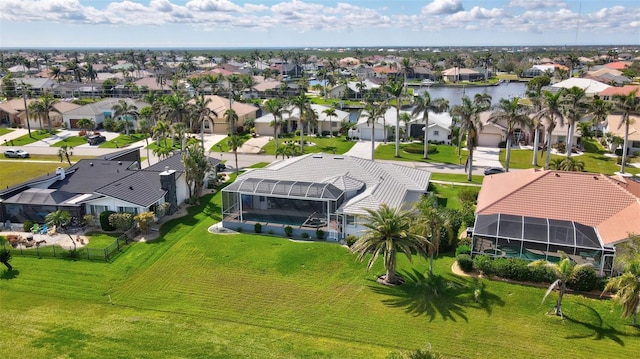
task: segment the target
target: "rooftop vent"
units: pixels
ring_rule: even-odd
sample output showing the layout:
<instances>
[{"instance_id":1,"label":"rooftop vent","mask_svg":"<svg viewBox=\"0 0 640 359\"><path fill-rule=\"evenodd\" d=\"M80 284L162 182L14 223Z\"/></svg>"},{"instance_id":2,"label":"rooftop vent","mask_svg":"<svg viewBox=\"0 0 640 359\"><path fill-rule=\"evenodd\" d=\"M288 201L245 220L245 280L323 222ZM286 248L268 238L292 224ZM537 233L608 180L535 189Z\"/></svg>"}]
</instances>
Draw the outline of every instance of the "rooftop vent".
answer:
<instances>
[{"instance_id":1,"label":"rooftop vent","mask_svg":"<svg viewBox=\"0 0 640 359\"><path fill-rule=\"evenodd\" d=\"M343 160L345 158L342 156L336 156L332 158L339 160Z\"/></svg>"},{"instance_id":2,"label":"rooftop vent","mask_svg":"<svg viewBox=\"0 0 640 359\"><path fill-rule=\"evenodd\" d=\"M311 157L316 158L323 158L323 156L321 155L314 155Z\"/></svg>"},{"instance_id":3,"label":"rooftop vent","mask_svg":"<svg viewBox=\"0 0 640 359\"><path fill-rule=\"evenodd\" d=\"M118 165L122 165L122 162L120 161L118 161Z\"/></svg>"},{"instance_id":4,"label":"rooftop vent","mask_svg":"<svg viewBox=\"0 0 640 359\"><path fill-rule=\"evenodd\" d=\"M132 190L133 190L133 186L129 186L129 189Z\"/></svg>"},{"instance_id":5,"label":"rooftop vent","mask_svg":"<svg viewBox=\"0 0 640 359\"><path fill-rule=\"evenodd\" d=\"M89 164L92 168L93 166L93 162L90 162Z\"/></svg>"}]
</instances>

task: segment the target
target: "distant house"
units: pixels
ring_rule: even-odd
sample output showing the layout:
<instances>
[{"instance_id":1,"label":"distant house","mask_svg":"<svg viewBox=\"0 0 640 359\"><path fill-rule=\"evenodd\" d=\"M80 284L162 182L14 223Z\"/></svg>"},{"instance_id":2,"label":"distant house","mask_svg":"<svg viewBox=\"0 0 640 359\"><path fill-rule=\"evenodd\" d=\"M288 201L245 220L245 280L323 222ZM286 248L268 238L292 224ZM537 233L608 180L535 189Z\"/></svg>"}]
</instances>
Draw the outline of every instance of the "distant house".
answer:
<instances>
[{"instance_id":1,"label":"distant house","mask_svg":"<svg viewBox=\"0 0 640 359\"><path fill-rule=\"evenodd\" d=\"M368 209L375 210L383 203L393 208L408 208L420 199L427 191L431 173L422 170L389 163L375 162L356 157L321 154L306 155L272 163L267 167L250 171L240 175L234 183L224 188L222 192L222 211L224 227L232 229L242 228L252 232L255 224L260 222L263 231L270 231L284 235L285 227L290 226L295 236L305 232L312 238L316 238L316 230L322 230L330 240L343 240L348 234L361 235L364 228L363 223Z\"/></svg>"},{"instance_id":2,"label":"distant house","mask_svg":"<svg viewBox=\"0 0 640 359\"><path fill-rule=\"evenodd\" d=\"M495 123L489 121L492 112L488 111L480 114L480 120L483 125L482 129L478 132L478 146L489 147L498 147L501 142L506 142L507 132L506 123L501 121ZM557 123L552 132L550 140L546 138L546 132L544 128L546 124L543 119L539 135L540 143L541 148L546 143L550 142L552 146L558 143L566 143L566 139L568 130L568 123L563 124ZM527 145L532 145L534 138L534 134L528 126L522 127L516 126L513 132L512 145L515 146L521 143ZM574 144L580 143L581 135L579 131L574 131L573 136L573 140Z\"/></svg>"},{"instance_id":3,"label":"distant house","mask_svg":"<svg viewBox=\"0 0 640 359\"><path fill-rule=\"evenodd\" d=\"M214 115L213 133L224 134L229 133L229 125L225 119L225 114L230 108L231 101L227 98L215 95L206 95L204 100L210 100L208 106ZM233 101L232 107L239 118L235 124L237 126L244 126L245 121L249 119L255 119L259 108L253 105L235 101Z\"/></svg>"},{"instance_id":4,"label":"distant house","mask_svg":"<svg viewBox=\"0 0 640 359\"><path fill-rule=\"evenodd\" d=\"M24 108L25 101L21 98L17 98L0 103L0 124L4 124L10 126L15 125L22 128L28 128L35 129L48 128L48 124L44 118L40 118L29 112L29 125L27 125L25 107ZM59 127L62 123L64 114L68 112L81 107L81 106L68 102L63 101L59 101L52 106L56 109L48 114L53 127ZM27 107L33 102L37 100L34 99L26 99Z\"/></svg>"},{"instance_id":5,"label":"distant house","mask_svg":"<svg viewBox=\"0 0 640 359\"><path fill-rule=\"evenodd\" d=\"M631 234L640 232L640 183L625 178L578 172L549 171L530 169L485 177L477 202L476 219L472 237L472 255L485 254L496 257L513 257L531 260L544 259L550 261L558 261L563 251L574 263L590 263L602 274L610 275L613 271L613 262L616 245L628 239Z\"/></svg>"},{"instance_id":6,"label":"distant house","mask_svg":"<svg viewBox=\"0 0 640 359\"><path fill-rule=\"evenodd\" d=\"M429 142L451 144L450 132L451 133L450 127L452 122L452 117L448 112L438 113L429 112L428 136ZM409 137L416 139L422 139L424 135L424 131L425 125L422 121L422 113L420 113L409 123Z\"/></svg>"},{"instance_id":7,"label":"distant house","mask_svg":"<svg viewBox=\"0 0 640 359\"><path fill-rule=\"evenodd\" d=\"M459 68L456 67L447 69L442 72L443 79L447 82L466 81L480 81L484 79L484 73L479 72L475 70L466 68Z\"/></svg>"},{"instance_id":8,"label":"distant house","mask_svg":"<svg viewBox=\"0 0 640 359\"><path fill-rule=\"evenodd\" d=\"M59 168L54 172L0 191L0 218L2 222L9 221L16 223L22 223L28 220L43 224L46 215L57 210L69 211L72 216L81 220L86 213L98 216L104 211L125 212L136 214L147 211L153 211L160 205L166 202L171 204L171 213L188 198L189 193L185 177L181 156L177 154L145 169L140 169L140 161L139 148L133 148L91 159L82 159L67 169ZM220 161L210 157L211 164L215 167Z\"/></svg>"},{"instance_id":9,"label":"distant house","mask_svg":"<svg viewBox=\"0 0 640 359\"><path fill-rule=\"evenodd\" d=\"M359 138L361 140L371 140L373 135L375 141L384 141L386 137L388 140L394 135L396 122L398 121L396 110L393 106L385 111L384 120L380 117L375 124L375 131L373 131L373 127L368 119L368 115L366 111L362 111L355 126L350 129L348 133L350 138L351 137ZM399 125L401 129L405 129L409 124L401 120L400 121ZM400 111L401 113L405 112L408 113L407 111Z\"/></svg>"},{"instance_id":10,"label":"distant house","mask_svg":"<svg viewBox=\"0 0 640 359\"><path fill-rule=\"evenodd\" d=\"M601 92L610 87L610 86L604 83L594 80L582 78L572 78L556 83L550 86L549 90L554 91L558 91L561 89L569 89L573 87L577 87L585 90L586 94L590 96L596 95Z\"/></svg>"},{"instance_id":11,"label":"distant house","mask_svg":"<svg viewBox=\"0 0 640 359\"><path fill-rule=\"evenodd\" d=\"M122 99L131 105L135 105L139 110L148 105L146 102L138 101L128 98L106 98L106 99L93 103L85 105L70 111L63 113L63 120L64 124L67 128L78 129L78 121L85 118L95 121L96 126L100 126L104 121L105 119L114 117L112 108ZM136 123L131 123L134 128Z\"/></svg>"},{"instance_id":12,"label":"distant house","mask_svg":"<svg viewBox=\"0 0 640 359\"><path fill-rule=\"evenodd\" d=\"M36 97L41 96L45 94L45 92L52 92L59 84L55 81L47 78L29 77L23 78L14 78L13 80L16 85L21 89L23 82L29 90L30 94L30 97Z\"/></svg>"},{"instance_id":13,"label":"distant house","mask_svg":"<svg viewBox=\"0 0 640 359\"><path fill-rule=\"evenodd\" d=\"M640 154L640 116L636 115L630 115L631 124L629 126L628 141L628 155ZM608 115L604 131L606 133L611 133L612 135L624 138L625 132L625 126L623 122L621 114L612 114ZM611 148L611 150L615 150L615 148Z\"/></svg>"},{"instance_id":14,"label":"distant house","mask_svg":"<svg viewBox=\"0 0 640 359\"><path fill-rule=\"evenodd\" d=\"M330 107L316 104L311 104L311 108L318 114L317 124L312 126L310 133L319 134L338 131L340 127L341 122L349 119L349 113L335 108L336 116L332 117L329 117L323 112ZM255 122L256 133L262 136L274 136L274 129L271 125L274 119L273 115L270 113L266 113L266 114L256 119ZM287 133L295 131L298 127L299 109L295 107L290 107L288 110L289 112L283 116L285 124L279 128L279 133Z\"/></svg>"}]
</instances>

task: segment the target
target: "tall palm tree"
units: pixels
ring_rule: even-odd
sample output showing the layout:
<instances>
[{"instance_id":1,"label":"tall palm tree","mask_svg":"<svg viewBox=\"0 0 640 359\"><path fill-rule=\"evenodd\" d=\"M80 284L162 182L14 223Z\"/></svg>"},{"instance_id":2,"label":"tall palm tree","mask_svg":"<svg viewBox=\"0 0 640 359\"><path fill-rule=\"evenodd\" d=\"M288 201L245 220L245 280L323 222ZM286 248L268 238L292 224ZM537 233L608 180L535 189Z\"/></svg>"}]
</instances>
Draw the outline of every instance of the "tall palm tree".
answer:
<instances>
[{"instance_id":1,"label":"tall palm tree","mask_svg":"<svg viewBox=\"0 0 640 359\"><path fill-rule=\"evenodd\" d=\"M473 153L477 143L478 133L482 128L482 124L479 117L480 113L488 110L488 106L480 101L473 101L466 96L462 97L462 104L454 106L451 112L453 116L458 116L460 120L460 131L466 131L467 135L466 144L467 142L468 157L467 161L468 173L468 181L472 182L473 162Z\"/></svg>"},{"instance_id":2,"label":"tall palm tree","mask_svg":"<svg viewBox=\"0 0 640 359\"><path fill-rule=\"evenodd\" d=\"M119 100L118 103L113 105L112 109L114 112L113 116L120 119L124 121L125 126L125 131L126 135L130 135L129 134L130 125L129 120L134 119L132 120L137 120L139 116L137 105L131 104L125 100Z\"/></svg>"},{"instance_id":3,"label":"tall palm tree","mask_svg":"<svg viewBox=\"0 0 640 359\"><path fill-rule=\"evenodd\" d=\"M298 120L299 124L298 129L300 132L300 153L304 155L304 123L307 117L306 112L310 110L310 103L309 98L303 93L291 99L291 103L294 107L298 109L299 113L299 118Z\"/></svg>"},{"instance_id":4,"label":"tall palm tree","mask_svg":"<svg viewBox=\"0 0 640 359\"><path fill-rule=\"evenodd\" d=\"M387 204L383 204L376 210L366 209L367 213L364 226L366 227L364 235L359 238L352 247L352 251L358 254L358 260L362 260L371 253L367 267L369 271L380 255L383 257L386 274L381 278L384 284L394 285L403 283L403 281L396 273L396 255L398 251L403 252L411 262L412 253L419 253L421 250L421 242L419 236L414 233L411 228L413 215L409 212L394 208L390 208Z\"/></svg>"},{"instance_id":5,"label":"tall palm tree","mask_svg":"<svg viewBox=\"0 0 640 359\"><path fill-rule=\"evenodd\" d=\"M227 145L231 148L234 153L235 161L235 172L237 175L239 170L238 167L238 159L237 152L238 148L242 146L243 142L241 136L235 134L230 136L229 136L227 140Z\"/></svg>"},{"instance_id":6,"label":"tall palm tree","mask_svg":"<svg viewBox=\"0 0 640 359\"><path fill-rule=\"evenodd\" d=\"M375 143L375 125L379 118L383 118L387 108L386 103L378 104L372 101L366 103L364 110L365 110L364 117L367 118L367 126L371 125L371 160L374 161Z\"/></svg>"},{"instance_id":7,"label":"tall palm tree","mask_svg":"<svg viewBox=\"0 0 640 359\"><path fill-rule=\"evenodd\" d=\"M192 109L194 114L197 118L197 123L200 128L201 145L204 150L204 133L205 121L211 120L214 117L219 117L214 111L209 108L209 104L211 103L211 98L207 98L203 95L196 97L192 105Z\"/></svg>"},{"instance_id":8,"label":"tall palm tree","mask_svg":"<svg viewBox=\"0 0 640 359\"><path fill-rule=\"evenodd\" d=\"M54 106L59 100L54 98L53 96L47 93L38 100L36 102L39 104L33 105L32 111L45 119L46 119L48 126L49 133L53 133L52 125L50 115L51 111L52 112L60 113Z\"/></svg>"},{"instance_id":9,"label":"tall palm tree","mask_svg":"<svg viewBox=\"0 0 640 359\"><path fill-rule=\"evenodd\" d=\"M565 117L569 126L567 134L566 152L566 156L570 157L572 153L573 142L573 138L575 131L576 124L581 121L583 115L587 112L588 104L585 90L575 86L571 88L563 91L562 103Z\"/></svg>"},{"instance_id":10,"label":"tall palm tree","mask_svg":"<svg viewBox=\"0 0 640 359\"><path fill-rule=\"evenodd\" d=\"M237 113L235 110L231 109L227 109L224 113L223 118L224 118L228 125L229 133L231 135L235 134L235 126L239 118Z\"/></svg>"},{"instance_id":11,"label":"tall palm tree","mask_svg":"<svg viewBox=\"0 0 640 359\"><path fill-rule=\"evenodd\" d=\"M413 64L410 58L404 57L403 57L400 64L401 64L401 69L404 76L404 82L403 87L404 95L407 96L408 84L407 85L408 77L409 75L413 73Z\"/></svg>"},{"instance_id":12,"label":"tall palm tree","mask_svg":"<svg viewBox=\"0 0 640 359\"><path fill-rule=\"evenodd\" d=\"M542 108L535 116L540 119L545 119L546 123L545 127L546 129L546 151L545 168L549 168L551 155L551 142L553 130L554 130L558 123L563 124L564 122L564 117L562 111L562 107L561 103L562 93L561 91L554 93L547 91L543 91Z\"/></svg>"},{"instance_id":13,"label":"tall palm tree","mask_svg":"<svg viewBox=\"0 0 640 359\"><path fill-rule=\"evenodd\" d=\"M187 128L185 124L181 122L177 122L171 125L171 131L174 135L178 137L178 139L180 146L180 150L183 150L184 146L185 139L187 131Z\"/></svg>"},{"instance_id":14,"label":"tall palm tree","mask_svg":"<svg viewBox=\"0 0 640 359\"><path fill-rule=\"evenodd\" d=\"M422 113L422 121L425 125L424 130L424 151L423 158L428 160L428 132L429 112L440 113L448 111L449 107L449 101L443 98L432 99L429 92L425 91L421 96L416 96L414 99L414 103L415 107L412 111L411 116L417 116Z\"/></svg>"},{"instance_id":15,"label":"tall palm tree","mask_svg":"<svg viewBox=\"0 0 640 359\"><path fill-rule=\"evenodd\" d=\"M286 111L286 102L279 98L273 98L265 101L264 106L264 110L272 114L275 119L271 121L270 126L274 128L275 150L277 153L278 149L278 140L279 130L283 123L283 116Z\"/></svg>"},{"instance_id":16,"label":"tall palm tree","mask_svg":"<svg viewBox=\"0 0 640 359\"><path fill-rule=\"evenodd\" d=\"M400 128L399 124L400 120L400 113L401 101L403 90L403 84L398 81L394 81L387 82L383 87L383 91L393 98L395 99L396 116L395 133L395 157L400 157Z\"/></svg>"},{"instance_id":17,"label":"tall palm tree","mask_svg":"<svg viewBox=\"0 0 640 359\"><path fill-rule=\"evenodd\" d=\"M167 145L167 137L170 135L171 131L170 124L168 121L164 121L160 120L161 121L157 121L155 126L153 126L152 130L153 136L158 142L158 146L160 140L164 140L164 146L165 148L169 148Z\"/></svg>"},{"instance_id":18,"label":"tall palm tree","mask_svg":"<svg viewBox=\"0 0 640 359\"><path fill-rule=\"evenodd\" d=\"M171 95L165 96L161 99L163 103L161 112L163 117L171 123L180 122L184 122L185 117L187 117L189 113L189 107L185 95L179 91Z\"/></svg>"},{"instance_id":19,"label":"tall palm tree","mask_svg":"<svg viewBox=\"0 0 640 359\"><path fill-rule=\"evenodd\" d=\"M499 102L490 116L488 121L494 123L504 123L506 128L506 146L505 169L508 173L509 169L513 133L516 127L523 127L528 124L529 120L526 107L521 103L519 98L508 99L504 98Z\"/></svg>"},{"instance_id":20,"label":"tall palm tree","mask_svg":"<svg viewBox=\"0 0 640 359\"><path fill-rule=\"evenodd\" d=\"M437 202L434 196L425 196L421 201L417 202L415 206L418 213L415 217L414 230L420 235L423 244L422 249L422 254L428 258L429 262L429 275L433 275L433 265L434 255L438 254L442 234L446 232L446 236L450 242L452 236L452 227L448 218L445 214L439 207Z\"/></svg>"},{"instance_id":21,"label":"tall palm tree","mask_svg":"<svg viewBox=\"0 0 640 359\"><path fill-rule=\"evenodd\" d=\"M78 120L77 125L79 128L86 131L88 137L90 131L94 130L96 126L96 124L94 120L89 118L85 118Z\"/></svg>"},{"instance_id":22,"label":"tall palm tree","mask_svg":"<svg viewBox=\"0 0 640 359\"><path fill-rule=\"evenodd\" d=\"M336 117L337 117L335 106L333 106L322 111L328 118L329 116L329 127L330 137L333 137L333 123L332 119Z\"/></svg>"},{"instance_id":23,"label":"tall palm tree","mask_svg":"<svg viewBox=\"0 0 640 359\"><path fill-rule=\"evenodd\" d=\"M45 221L49 227L53 227L55 226L58 230L64 233L66 232L74 246L74 251L76 248L76 243L73 239L71 235L66 231L67 227L71 222L72 218L71 214L67 211L58 210L49 213L45 217Z\"/></svg>"},{"instance_id":24,"label":"tall palm tree","mask_svg":"<svg viewBox=\"0 0 640 359\"><path fill-rule=\"evenodd\" d=\"M83 67L83 74L86 79L90 81L91 87L91 96L93 99L94 95L94 82L97 78L97 73L94 68L92 63L91 62L87 62Z\"/></svg>"},{"instance_id":25,"label":"tall palm tree","mask_svg":"<svg viewBox=\"0 0 640 359\"><path fill-rule=\"evenodd\" d=\"M43 108L43 104L41 101L37 100L28 104L28 110L32 116L38 118L39 122L39 128L43 130L43 126L42 121L46 114L46 110Z\"/></svg>"},{"instance_id":26,"label":"tall palm tree","mask_svg":"<svg viewBox=\"0 0 640 359\"><path fill-rule=\"evenodd\" d=\"M543 95L542 94L542 88L550 83L550 79L548 77L538 76L527 83L527 90L526 95L531 103L530 111L531 119L529 123L531 129L534 135L533 153L532 160L532 166L537 167L538 165L538 155L540 135L540 127L542 123L541 119L535 114L539 113L542 108Z\"/></svg>"},{"instance_id":27,"label":"tall palm tree","mask_svg":"<svg viewBox=\"0 0 640 359\"><path fill-rule=\"evenodd\" d=\"M589 107L589 112L592 117L591 125L595 130L595 137L598 137L598 130L599 126L606 121L608 116L611 112L613 108L612 103L603 99L598 96L595 96Z\"/></svg>"},{"instance_id":28,"label":"tall palm tree","mask_svg":"<svg viewBox=\"0 0 640 359\"><path fill-rule=\"evenodd\" d=\"M638 90L637 89L626 95L614 95L614 108L618 111L622 113L622 120L619 126L625 125L623 150L620 173L625 173L625 165L627 157L628 143L629 127L634 121L631 117L631 115L640 115L640 99L637 95Z\"/></svg>"},{"instance_id":29,"label":"tall palm tree","mask_svg":"<svg viewBox=\"0 0 640 359\"><path fill-rule=\"evenodd\" d=\"M637 259L630 261L625 264L623 274L616 277L610 278L603 291L615 292L615 297L622 305L622 316L627 317L632 316L632 325L637 328L637 317L640 310L640 259Z\"/></svg>"},{"instance_id":30,"label":"tall palm tree","mask_svg":"<svg viewBox=\"0 0 640 359\"><path fill-rule=\"evenodd\" d=\"M531 263L530 266L534 266L547 267L555 277L555 281L551 283L543 298L543 302L554 289L558 287L559 293L558 298L553 309L555 315L563 317L562 308L562 301L567 289L567 283L573 274L583 267L589 266L592 264L582 264L578 265L573 263L566 255L567 254L561 252L561 260L557 263L552 263L545 260L538 260Z\"/></svg>"}]
</instances>

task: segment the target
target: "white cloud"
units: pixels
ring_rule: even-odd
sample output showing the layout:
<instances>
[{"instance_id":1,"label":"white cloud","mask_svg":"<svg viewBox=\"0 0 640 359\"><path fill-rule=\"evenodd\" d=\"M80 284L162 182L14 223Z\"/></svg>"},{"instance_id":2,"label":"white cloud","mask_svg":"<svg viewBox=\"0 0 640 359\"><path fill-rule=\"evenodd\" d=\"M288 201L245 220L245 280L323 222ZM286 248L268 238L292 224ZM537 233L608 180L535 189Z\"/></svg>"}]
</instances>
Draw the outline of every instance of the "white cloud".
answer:
<instances>
[{"instance_id":1,"label":"white cloud","mask_svg":"<svg viewBox=\"0 0 640 359\"><path fill-rule=\"evenodd\" d=\"M451 14L464 10L464 9L460 0L435 0L422 8L422 14L428 15L432 15Z\"/></svg>"},{"instance_id":2,"label":"white cloud","mask_svg":"<svg viewBox=\"0 0 640 359\"><path fill-rule=\"evenodd\" d=\"M556 8L567 8L567 3L563 1L549 0L512 0L509 4L510 7L520 7L528 9Z\"/></svg>"},{"instance_id":3,"label":"white cloud","mask_svg":"<svg viewBox=\"0 0 640 359\"><path fill-rule=\"evenodd\" d=\"M191 0L184 5L189 9L195 11L216 12L238 12L242 11L242 8L227 0Z\"/></svg>"}]
</instances>

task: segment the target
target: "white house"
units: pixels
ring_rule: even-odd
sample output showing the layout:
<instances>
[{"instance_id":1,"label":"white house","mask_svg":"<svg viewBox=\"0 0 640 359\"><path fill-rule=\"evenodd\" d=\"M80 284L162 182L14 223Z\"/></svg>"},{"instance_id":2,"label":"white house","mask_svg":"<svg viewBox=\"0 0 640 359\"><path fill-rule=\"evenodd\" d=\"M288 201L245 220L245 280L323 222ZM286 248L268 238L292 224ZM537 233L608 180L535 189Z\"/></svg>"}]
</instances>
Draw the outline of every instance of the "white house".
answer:
<instances>
[{"instance_id":1,"label":"white house","mask_svg":"<svg viewBox=\"0 0 640 359\"><path fill-rule=\"evenodd\" d=\"M334 132L339 130L341 122L349 119L349 113L338 109L335 109L336 116L329 117L324 111L331 107L315 104L311 104L311 108L318 114L318 122L312 129L311 133L321 134L328 131ZM274 129L271 124L275 117L270 113L266 113L266 114L254 120L254 124L257 133L262 136L274 136ZM283 119L286 123L280 128L279 133L286 133L294 131L297 129L299 117L299 109L293 106L288 108L288 112L284 114Z\"/></svg>"},{"instance_id":2,"label":"white house","mask_svg":"<svg viewBox=\"0 0 640 359\"><path fill-rule=\"evenodd\" d=\"M107 98L95 103L88 104L64 113L63 118L64 125L68 128L78 128L77 124L80 119L88 118L96 122L96 126L97 126L103 123L105 119L114 117L112 108L122 99L131 105L135 105L139 110L148 105L146 102L138 101L128 98ZM135 123L131 125L135 127Z\"/></svg>"},{"instance_id":3,"label":"white house","mask_svg":"<svg viewBox=\"0 0 640 359\"><path fill-rule=\"evenodd\" d=\"M368 114L366 111L362 111L355 126L349 130L349 137L359 138L361 140L372 140L372 132L374 132L374 141L382 141L386 138L388 139L393 136L396 123L398 121L395 107L389 107L385 113L384 118L377 119L374 126L372 122L368 118ZM401 120L400 121L399 126L403 131L408 124ZM400 114L409 112L400 110ZM375 127L375 132L371 130Z\"/></svg>"},{"instance_id":4,"label":"white house","mask_svg":"<svg viewBox=\"0 0 640 359\"><path fill-rule=\"evenodd\" d=\"M439 113L429 112L428 139L431 142L449 144L451 144L451 138L450 138L452 118L448 112ZM425 125L422 121L423 112L421 112L411 121L410 125L409 136L415 138L421 138L424 134L424 129Z\"/></svg>"}]
</instances>

